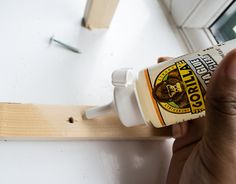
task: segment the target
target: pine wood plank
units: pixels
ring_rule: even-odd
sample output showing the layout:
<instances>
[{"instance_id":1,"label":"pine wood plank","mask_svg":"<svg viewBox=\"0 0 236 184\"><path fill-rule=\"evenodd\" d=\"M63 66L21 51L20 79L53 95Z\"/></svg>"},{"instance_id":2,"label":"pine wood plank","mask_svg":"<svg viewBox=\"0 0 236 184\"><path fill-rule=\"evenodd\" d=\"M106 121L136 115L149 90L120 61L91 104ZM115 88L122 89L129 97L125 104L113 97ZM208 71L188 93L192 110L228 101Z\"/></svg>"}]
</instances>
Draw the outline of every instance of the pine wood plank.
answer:
<instances>
[{"instance_id":1,"label":"pine wood plank","mask_svg":"<svg viewBox=\"0 0 236 184\"><path fill-rule=\"evenodd\" d=\"M89 106L75 106L53 105L18 104L0 103L0 140L16 140L21 139L25 140L29 139L38 140L44 139L45 140L119 140L130 139L134 140L139 139L158 139L171 136L170 128L161 129L157 129L153 127L144 126L140 126L129 128L123 126L116 116L110 116L89 120L85 120L82 118L84 110Z\"/></svg>"},{"instance_id":2,"label":"pine wood plank","mask_svg":"<svg viewBox=\"0 0 236 184\"><path fill-rule=\"evenodd\" d=\"M116 9L118 5L119 0L87 0L86 8L84 14L83 22L84 26L90 29L99 28L108 28L110 24Z\"/></svg>"}]
</instances>

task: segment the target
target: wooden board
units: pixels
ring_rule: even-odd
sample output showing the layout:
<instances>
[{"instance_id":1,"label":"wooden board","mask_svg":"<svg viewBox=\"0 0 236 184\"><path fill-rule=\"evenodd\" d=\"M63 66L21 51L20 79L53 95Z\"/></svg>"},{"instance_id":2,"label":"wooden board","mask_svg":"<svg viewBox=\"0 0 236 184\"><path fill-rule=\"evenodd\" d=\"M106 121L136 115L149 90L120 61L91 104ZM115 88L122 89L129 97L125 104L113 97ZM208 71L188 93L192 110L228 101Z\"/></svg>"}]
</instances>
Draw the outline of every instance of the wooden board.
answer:
<instances>
[{"instance_id":1,"label":"wooden board","mask_svg":"<svg viewBox=\"0 0 236 184\"><path fill-rule=\"evenodd\" d=\"M99 28L108 28L110 24L116 9L118 5L119 0L87 0L87 3L86 8L84 13L83 24L86 27L90 29Z\"/></svg>"},{"instance_id":2,"label":"wooden board","mask_svg":"<svg viewBox=\"0 0 236 184\"><path fill-rule=\"evenodd\" d=\"M38 140L44 139L49 140L105 140L113 140L130 139L134 140L139 139L157 139L171 136L170 128L165 128L159 129L145 125L129 128L122 125L117 117L113 116L109 116L90 120L84 120L83 117L84 110L89 106L74 106L52 105L17 104L0 103L0 140L15 140L21 139L25 140L29 139Z\"/></svg>"}]
</instances>

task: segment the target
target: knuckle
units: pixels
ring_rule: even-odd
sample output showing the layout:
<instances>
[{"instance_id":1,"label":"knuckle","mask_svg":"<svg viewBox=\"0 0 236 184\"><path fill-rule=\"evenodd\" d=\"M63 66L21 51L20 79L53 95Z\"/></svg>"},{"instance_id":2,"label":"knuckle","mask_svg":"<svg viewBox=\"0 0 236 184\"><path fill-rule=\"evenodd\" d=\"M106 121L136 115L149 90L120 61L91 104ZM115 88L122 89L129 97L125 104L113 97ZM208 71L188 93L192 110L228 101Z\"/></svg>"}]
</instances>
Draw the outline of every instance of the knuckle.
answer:
<instances>
[{"instance_id":1,"label":"knuckle","mask_svg":"<svg viewBox=\"0 0 236 184\"><path fill-rule=\"evenodd\" d=\"M210 109L211 107L213 111L216 111L221 114L226 115L236 115L236 97L229 97L212 98L209 102Z\"/></svg>"}]
</instances>

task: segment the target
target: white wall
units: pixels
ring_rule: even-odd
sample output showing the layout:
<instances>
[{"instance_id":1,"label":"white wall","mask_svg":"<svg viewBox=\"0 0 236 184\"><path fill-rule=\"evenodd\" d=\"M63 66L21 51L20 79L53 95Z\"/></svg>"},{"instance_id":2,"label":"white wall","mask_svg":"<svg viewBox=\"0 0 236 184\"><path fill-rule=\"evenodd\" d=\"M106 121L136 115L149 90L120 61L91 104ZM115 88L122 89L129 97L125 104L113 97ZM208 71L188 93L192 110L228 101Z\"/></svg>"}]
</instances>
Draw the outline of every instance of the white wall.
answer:
<instances>
[{"instance_id":1,"label":"white wall","mask_svg":"<svg viewBox=\"0 0 236 184\"><path fill-rule=\"evenodd\" d=\"M102 30L90 31L81 27L80 22L82 18L85 1L71 0L24 0L20 1L14 0L0 0L0 20L1 24L0 35L0 82L1 86L0 95L0 101L30 103L63 104L81 104L96 105L106 103L112 99L112 88L110 80L111 72L115 69L122 67L133 67L136 71L149 65L155 64L157 57L162 56L178 56L186 52L186 48L182 44L175 27L168 22L160 4L155 0L137 0L121 1L111 26L109 30ZM97 183L105 184L120 183L124 184L141 183L164 183L169 160L171 155L170 142L156 141L104 141L42 142L9 141L0 143L0 171L1 184L20 183L28 184L51 183L63 184L84 183L92 184ZM70 52L55 45L48 46L48 39L53 33L57 38L78 47L82 51L81 55Z\"/></svg>"}]
</instances>

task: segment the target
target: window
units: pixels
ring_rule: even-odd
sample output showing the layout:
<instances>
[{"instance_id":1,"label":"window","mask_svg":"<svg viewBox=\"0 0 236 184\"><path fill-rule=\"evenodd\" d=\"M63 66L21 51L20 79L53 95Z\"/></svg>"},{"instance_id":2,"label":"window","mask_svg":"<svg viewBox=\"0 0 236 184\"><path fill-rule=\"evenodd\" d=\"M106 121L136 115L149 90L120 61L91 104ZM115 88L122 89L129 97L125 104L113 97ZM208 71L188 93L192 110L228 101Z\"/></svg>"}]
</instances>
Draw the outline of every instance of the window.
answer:
<instances>
[{"instance_id":1,"label":"window","mask_svg":"<svg viewBox=\"0 0 236 184\"><path fill-rule=\"evenodd\" d=\"M218 43L220 43L236 38L236 1L233 1L225 11L217 18L209 28L215 38Z\"/></svg>"},{"instance_id":2,"label":"window","mask_svg":"<svg viewBox=\"0 0 236 184\"><path fill-rule=\"evenodd\" d=\"M219 43L236 38L236 0L160 0L165 2L168 8L169 12L172 16L176 23L183 38L183 40L190 52L191 51L195 51L206 48Z\"/></svg>"}]
</instances>

